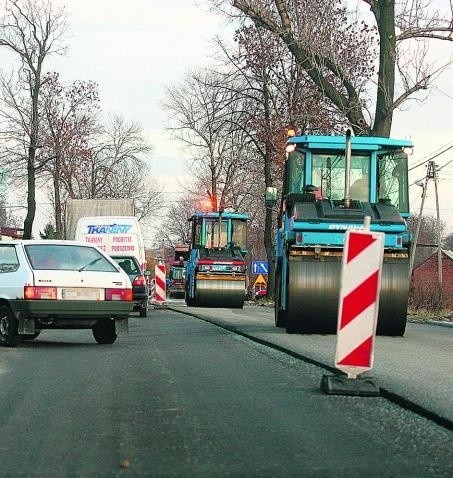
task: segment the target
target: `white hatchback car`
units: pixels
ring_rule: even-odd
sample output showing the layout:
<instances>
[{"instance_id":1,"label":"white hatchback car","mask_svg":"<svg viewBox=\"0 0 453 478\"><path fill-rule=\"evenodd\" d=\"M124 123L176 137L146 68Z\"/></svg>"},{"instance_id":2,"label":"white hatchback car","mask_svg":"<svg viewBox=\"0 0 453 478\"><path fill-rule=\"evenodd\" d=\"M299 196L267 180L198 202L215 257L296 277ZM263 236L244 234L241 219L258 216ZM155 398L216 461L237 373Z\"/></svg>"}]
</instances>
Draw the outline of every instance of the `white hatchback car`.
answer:
<instances>
[{"instance_id":1,"label":"white hatchback car","mask_svg":"<svg viewBox=\"0 0 453 478\"><path fill-rule=\"evenodd\" d=\"M116 339L118 333L128 333L128 318L133 306L132 287L129 277L112 259L96 247L78 242L62 240L18 240L18 241L0 241L0 346L16 346L21 339L35 339L43 329L70 329L91 328L96 342L103 344L112 344Z\"/></svg>"}]
</instances>

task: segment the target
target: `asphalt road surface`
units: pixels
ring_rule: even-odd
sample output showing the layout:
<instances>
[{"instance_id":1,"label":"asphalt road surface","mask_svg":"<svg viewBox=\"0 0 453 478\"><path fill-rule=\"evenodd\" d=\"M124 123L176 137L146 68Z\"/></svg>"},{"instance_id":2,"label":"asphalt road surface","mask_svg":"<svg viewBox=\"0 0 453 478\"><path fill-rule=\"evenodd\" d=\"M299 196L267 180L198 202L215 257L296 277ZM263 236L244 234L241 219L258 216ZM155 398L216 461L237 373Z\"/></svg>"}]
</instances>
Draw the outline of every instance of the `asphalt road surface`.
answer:
<instances>
[{"instance_id":1,"label":"asphalt road surface","mask_svg":"<svg viewBox=\"0 0 453 478\"><path fill-rule=\"evenodd\" d=\"M0 477L180 477L453 477L453 432L382 398L327 396L320 391L320 378L325 370L204 321L170 310L151 310L148 318L131 318L130 335L118 339L114 345L96 345L90 331L44 331L37 340L12 349L0 348Z\"/></svg>"},{"instance_id":2,"label":"asphalt road surface","mask_svg":"<svg viewBox=\"0 0 453 478\"><path fill-rule=\"evenodd\" d=\"M408 323L404 337L396 337L376 336L374 366L370 372L366 372L363 376L372 376L384 395L390 396L396 400L422 412L453 429L453 324L435 325L427 323ZM337 372L334 368L336 344L336 335L287 334L284 329L275 327L273 308L252 306L247 306L241 309L186 308L182 301L175 301L168 304L174 309L209 321L253 339L282 349Z\"/></svg>"}]
</instances>

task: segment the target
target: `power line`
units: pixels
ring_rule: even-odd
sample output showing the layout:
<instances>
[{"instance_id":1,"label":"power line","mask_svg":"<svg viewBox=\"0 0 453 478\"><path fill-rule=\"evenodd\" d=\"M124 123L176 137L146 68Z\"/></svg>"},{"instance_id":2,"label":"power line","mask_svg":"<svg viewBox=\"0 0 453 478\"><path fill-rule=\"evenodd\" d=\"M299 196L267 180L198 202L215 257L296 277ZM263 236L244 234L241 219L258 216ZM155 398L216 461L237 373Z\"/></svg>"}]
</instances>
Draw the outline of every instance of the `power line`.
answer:
<instances>
[{"instance_id":1,"label":"power line","mask_svg":"<svg viewBox=\"0 0 453 478\"><path fill-rule=\"evenodd\" d=\"M423 165L427 163L432 160L448 151L453 148L453 144L449 144L451 145L449 146L443 150L429 158L415 165L408 169L408 171L410 171Z\"/></svg>"},{"instance_id":2,"label":"power line","mask_svg":"<svg viewBox=\"0 0 453 478\"><path fill-rule=\"evenodd\" d=\"M453 97L452 96L448 94L444 91L437 87L436 86L436 90L440 92L442 94L448 98L453 100Z\"/></svg>"},{"instance_id":3,"label":"power line","mask_svg":"<svg viewBox=\"0 0 453 478\"><path fill-rule=\"evenodd\" d=\"M448 165L452 163L453 163L453 159L452 159L446 163L442 166L438 168L437 167L437 172L441 171L444 168Z\"/></svg>"},{"instance_id":4,"label":"power line","mask_svg":"<svg viewBox=\"0 0 453 478\"><path fill-rule=\"evenodd\" d=\"M436 172L438 173L446 167L452 163L453 163L453 158L443 165L439 167L436 166ZM420 185L419 184L421 180L417 180L412 183L408 186L418 185ZM442 178L442 182L448 182L451 180L448 178ZM450 174L450 171L445 171L444 173ZM443 153L439 153L438 155L434 156L435 157ZM453 148L453 145L449 148L447 149ZM412 168L407 171L409 171L414 168Z\"/></svg>"}]
</instances>

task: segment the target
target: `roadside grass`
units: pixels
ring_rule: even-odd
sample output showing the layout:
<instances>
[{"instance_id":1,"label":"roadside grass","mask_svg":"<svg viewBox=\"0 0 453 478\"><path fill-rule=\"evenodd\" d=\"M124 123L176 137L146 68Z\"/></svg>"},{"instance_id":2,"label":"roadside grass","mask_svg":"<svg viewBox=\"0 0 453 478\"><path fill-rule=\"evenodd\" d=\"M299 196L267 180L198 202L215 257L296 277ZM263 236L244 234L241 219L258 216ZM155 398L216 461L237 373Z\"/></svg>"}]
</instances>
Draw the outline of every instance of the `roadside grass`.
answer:
<instances>
[{"instance_id":1,"label":"roadside grass","mask_svg":"<svg viewBox=\"0 0 453 478\"><path fill-rule=\"evenodd\" d=\"M407 318L409 322L427 323L431 321L453 322L453 311L448 309L436 310L431 310L423 308L419 308L417 309L409 307L407 313ZM252 305L264 307L274 307L274 301L265 297L257 299L253 299L246 301L247 304Z\"/></svg>"},{"instance_id":2,"label":"roadside grass","mask_svg":"<svg viewBox=\"0 0 453 478\"><path fill-rule=\"evenodd\" d=\"M438 321L442 321L453 322L453 311L447 309L441 310L418 309L408 308L408 320L412 322L421 322Z\"/></svg>"},{"instance_id":3,"label":"roadside grass","mask_svg":"<svg viewBox=\"0 0 453 478\"><path fill-rule=\"evenodd\" d=\"M262 306L273 307L274 305L274 300L269 299L266 297L261 297L263 298L256 299L252 299L247 303L257 306Z\"/></svg>"}]
</instances>

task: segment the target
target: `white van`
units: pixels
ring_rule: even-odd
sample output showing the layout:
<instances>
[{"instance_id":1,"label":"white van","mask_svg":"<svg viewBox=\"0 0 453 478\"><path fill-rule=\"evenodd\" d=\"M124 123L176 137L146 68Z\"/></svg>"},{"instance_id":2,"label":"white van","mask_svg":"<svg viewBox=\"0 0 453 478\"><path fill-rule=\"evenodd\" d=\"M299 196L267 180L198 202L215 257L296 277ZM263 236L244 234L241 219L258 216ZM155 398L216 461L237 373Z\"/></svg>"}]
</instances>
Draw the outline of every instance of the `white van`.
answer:
<instances>
[{"instance_id":1,"label":"white van","mask_svg":"<svg viewBox=\"0 0 453 478\"><path fill-rule=\"evenodd\" d=\"M140 225L136 216L92 216L79 218L76 228L75 240L84 242L98 247L112 257L125 256L132 256L136 257L143 272L146 270L145 248Z\"/></svg>"},{"instance_id":2,"label":"white van","mask_svg":"<svg viewBox=\"0 0 453 478\"><path fill-rule=\"evenodd\" d=\"M141 317L146 317L149 301L149 288L146 279L146 263L144 243L138 219L134 216L87 216L79 219L76 228L75 239L98 247L112 258L128 275L132 284L134 305L133 310L139 312Z\"/></svg>"}]
</instances>

